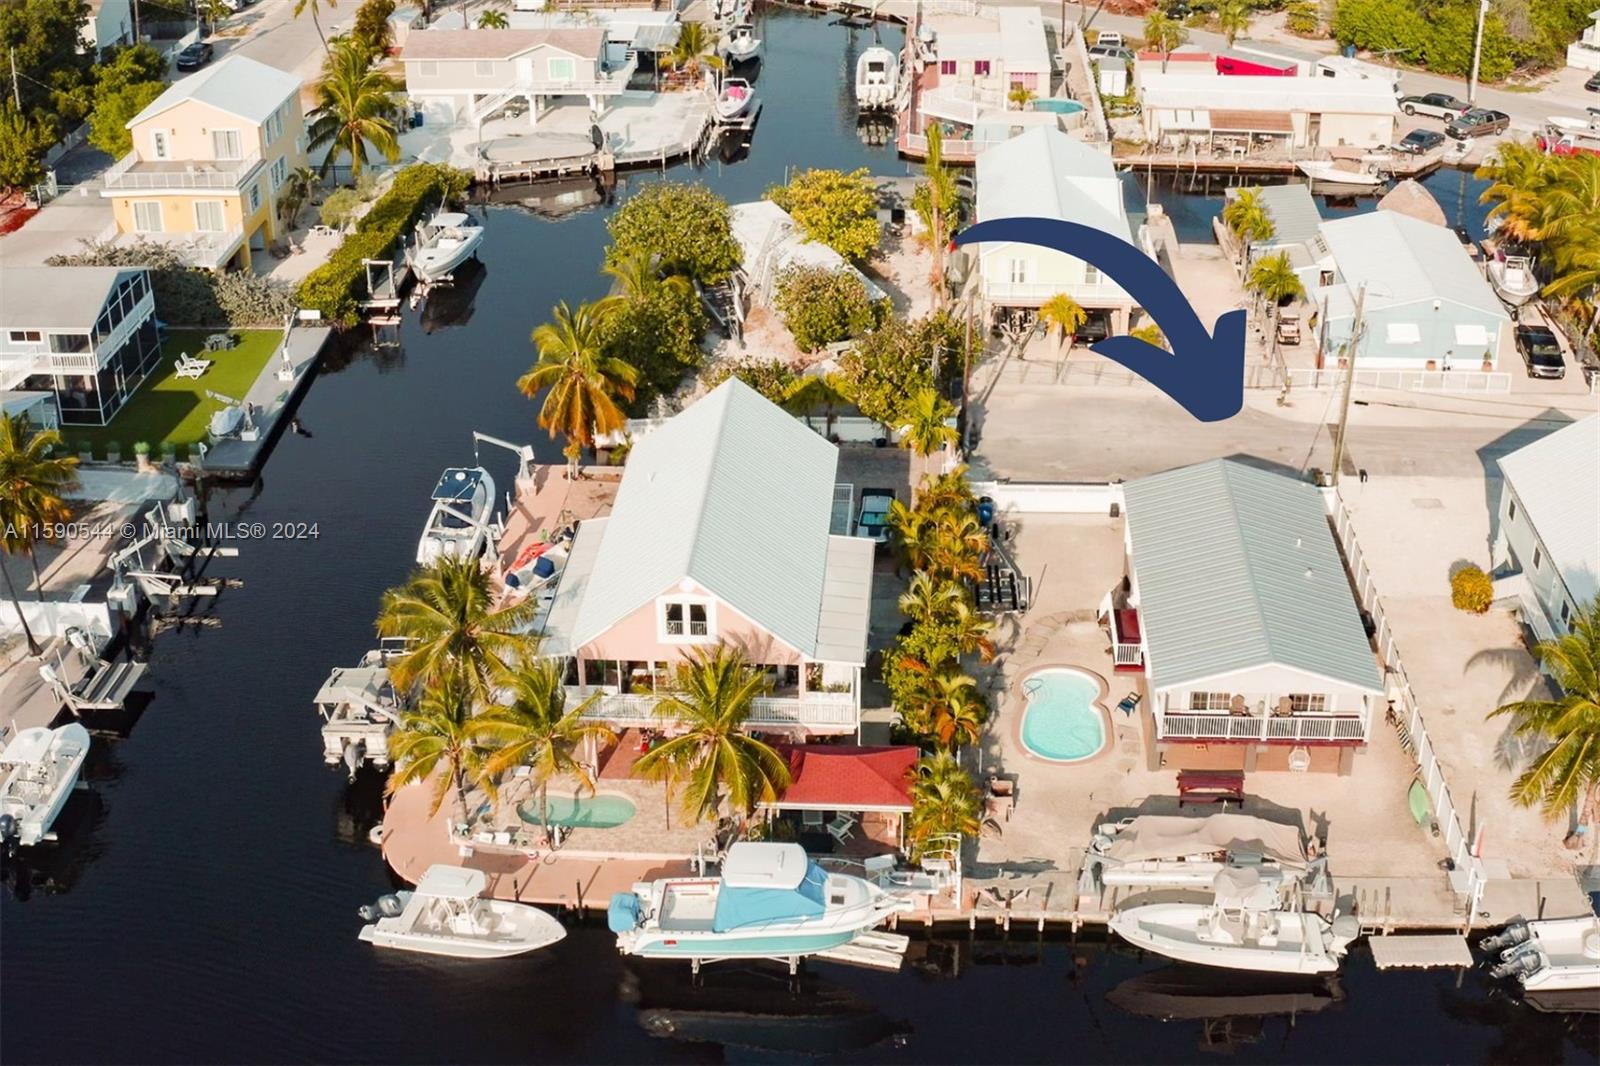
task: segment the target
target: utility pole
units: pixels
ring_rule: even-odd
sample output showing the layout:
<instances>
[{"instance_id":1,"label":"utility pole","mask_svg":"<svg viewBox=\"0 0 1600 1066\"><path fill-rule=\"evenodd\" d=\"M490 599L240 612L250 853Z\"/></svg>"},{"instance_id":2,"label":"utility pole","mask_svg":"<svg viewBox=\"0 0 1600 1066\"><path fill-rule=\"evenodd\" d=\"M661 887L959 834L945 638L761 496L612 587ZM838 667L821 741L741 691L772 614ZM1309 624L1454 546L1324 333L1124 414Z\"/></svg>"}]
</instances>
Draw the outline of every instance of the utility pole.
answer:
<instances>
[{"instance_id":1,"label":"utility pole","mask_svg":"<svg viewBox=\"0 0 1600 1066\"><path fill-rule=\"evenodd\" d=\"M132 0L133 36L133 44L140 44L140 0Z\"/></svg>"},{"instance_id":2,"label":"utility pole","mask_svg":"<svg viewBox=\"0 0 1600 1066\"><path fill-rule=\"evenodd\" d=\"M1363 328L1362 316L1366 286L1364 282L1359 288L1355 304L1351 335L1346 345L1348 367L1344 382L1338 433L1335 444L1332 473L1332 487L1337 488L1344 458L1353 383L1356 366L1356 357Z\"/></svg>"},{"instance_id":3,"label":"utility pole","mask_svg":"<svg viewBox=\"0 0 1600 1066\"><path fill-rule=\"evenodd\" d=\"M18 76L15 59L15 49L11 46L9 53L12 86L13 90L13 98L17 109L20 113L22 109Z\"/></svg>"},{"instance_id":4,"label":"utility pole","mask_svg":"<svg viewBox=\"0 0 1600 1066\"><path fill-rule=\"evenodd\" d=\"M1489 0L1480 0L1473 56L1468 91L1468 105L1475 105L1475 99L1478 85L1484 29L1487 15L1490 9Z\"/></svg>"}]
</instances>

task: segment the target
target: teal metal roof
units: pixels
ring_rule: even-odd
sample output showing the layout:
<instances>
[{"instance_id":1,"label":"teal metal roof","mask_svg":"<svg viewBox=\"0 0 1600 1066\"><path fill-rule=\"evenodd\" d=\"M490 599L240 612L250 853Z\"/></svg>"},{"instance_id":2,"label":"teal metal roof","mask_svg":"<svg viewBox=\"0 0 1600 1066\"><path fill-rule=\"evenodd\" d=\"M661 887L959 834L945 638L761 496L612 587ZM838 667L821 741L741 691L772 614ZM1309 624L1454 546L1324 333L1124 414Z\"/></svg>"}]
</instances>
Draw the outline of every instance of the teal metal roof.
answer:
<instances>
[{"instance_id":1,"label":"teal metal roof","mask_svg":"<svg viewBox=\"0 0 1600 1066\"><path fill-rule=\"evenodd\" d=\"M1526 517L1541 540L1573 599L1582 607L1600 593L1600 415L1594 415L1556 431L1499 459L1500 470L1517 494Z\"/></svg>"},{"instance_id":2,"label":"teal metal roof","mask_svg":"<svg viewBox=\"0 0 1600 1066\"><path fill-rule=\"evenodd\" d=\"M1363 282L1368 286L1365 307L1370 312L1389 307L1434 300L1461 305L1504 320L1504 307L1450 229L1390 211L1376 211L1323 222L1319 230L1337 265L1341 279L1353 294Z\"/></svg>"},{"instance_id":3,"label":"teal metal roof","mask_svg":"<svg viewBox=\"0 0 1600 1066\"><path fill-rule=\"evenodd\" d=\"M1307 184L1292 183L1283 185L1265 186L1257 189L1262 204L1273 224L1274 234L1267 244L1288 244L1309 242L1316 237L1322 218Z\"/></svg>"},{"instance_id":4,"label":"teal metal roof","mask_svg":"<svg viewBox=\"0 0 1600 1066\"><path fill-rule=\"evenodd\" d=\"M1308 483L1229 460L1217 460L1132 481L1123 487L1151 686L1165 688L1265 666L1280 666L1362 689L1382 691L1382 683L1329 526L1320 492Z\"/></svg>"}]
</instances>

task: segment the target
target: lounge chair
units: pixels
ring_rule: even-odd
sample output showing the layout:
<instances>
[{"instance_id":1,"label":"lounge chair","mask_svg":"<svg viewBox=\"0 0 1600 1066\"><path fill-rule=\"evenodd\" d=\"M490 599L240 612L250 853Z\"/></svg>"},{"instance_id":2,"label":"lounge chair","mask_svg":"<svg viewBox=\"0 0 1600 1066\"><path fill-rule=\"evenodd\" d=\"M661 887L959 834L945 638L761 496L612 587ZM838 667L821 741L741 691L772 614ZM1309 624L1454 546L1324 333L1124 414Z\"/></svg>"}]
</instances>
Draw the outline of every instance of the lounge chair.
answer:
<instances>
[{"instance_id":1,"label":"lounge chair","mask_svg":"<svg viewBox=\"0 0 1600 1066\"><path fill-rule=\"evenodd\" d=\"M198 379L207 371L212 364L212 360L205 360L191 357L184 353L180 353L175 363L176 377Z\"/></svg>"},{"instance_id":2,"label":"lounge chair","mask_svg":"<svg viewBox=\"0 0 1600 1066\"><path fill-rule=\"evenodd\" d=\"M839 814L826 825L827 830L837 843L843 844L853 836L853 832L858 820L846 814Z\"/></svg>"},{"instance_id":3,"label":"lounge chair","mask_svg":"<svg viewBox=\"0 0 1600 1066\"><path fill-rule=\"evenodd\" d=\"M1135 692L1131 692L1121 700L1117 706L1119 711L1131 717L1135 712L1142 701L1142 694Z\"/></svg>"},{"instance_id":4,"label":"lounge chair","mask_svg":"<svg viewBox=\"0 0 1600 1066\"><path fill-rule=\"evenodd\" d=\"M819 829L823 827L825 820L823 816L823 812L819 810L803 810L801 813L801 822L802 826L808 829Z\"/></svg>"}]
</instances>

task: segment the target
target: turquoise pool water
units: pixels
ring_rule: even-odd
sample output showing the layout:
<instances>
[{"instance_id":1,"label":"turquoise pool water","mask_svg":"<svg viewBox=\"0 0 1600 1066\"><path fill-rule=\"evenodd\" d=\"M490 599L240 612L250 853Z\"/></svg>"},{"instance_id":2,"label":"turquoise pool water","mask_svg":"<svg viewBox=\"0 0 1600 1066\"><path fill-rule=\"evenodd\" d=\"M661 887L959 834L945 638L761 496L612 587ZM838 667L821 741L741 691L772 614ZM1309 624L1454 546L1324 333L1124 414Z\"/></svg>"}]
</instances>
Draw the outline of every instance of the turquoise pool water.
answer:
<instances>
[{"instance_id":1,"label":"turquoise pool water","mask_svg":"<svg viewBox=\"0 0 1600 1066\"><path fill-rule=\"evenodd\" d=\"M1072 114L1085 110L1084 105L1075 100L1063 98L1040 98L1032 101L1032 109L1036 111L1046 111L1061 114Z\"/></svg>"},{"instance_id":2,"label":"turquoise pool water","mask_svg":"<svg viewBox=\"0 0 1600 1066\"><path fill-rule=\"evenodd\" d=\"M579 796L552 794L547 799L550 824L571 828L613 828L628 822L637 813L635 805L624 796L602 793L592 796ZM524 822L536 825L540 824L540 807L537 797L532 797L518 808L518 813Z\"/></svg>"},{"instance_id":3,"label":"turquoise pool water","mask_svg":"<svg viewBox=\"0 0 1600 1066\"><path fill-rule=\"evenodd\" d=\"M1048 668L1033 673L1022 682L1026 701L1021 731L1022 744L1032 753L1049 760L1067 762L1085 759L1099 752L1106 743L1104 718L1094 703L1100 692L1099 681L1080 671L1064 668Z\"/></svg>"}]
</instances>

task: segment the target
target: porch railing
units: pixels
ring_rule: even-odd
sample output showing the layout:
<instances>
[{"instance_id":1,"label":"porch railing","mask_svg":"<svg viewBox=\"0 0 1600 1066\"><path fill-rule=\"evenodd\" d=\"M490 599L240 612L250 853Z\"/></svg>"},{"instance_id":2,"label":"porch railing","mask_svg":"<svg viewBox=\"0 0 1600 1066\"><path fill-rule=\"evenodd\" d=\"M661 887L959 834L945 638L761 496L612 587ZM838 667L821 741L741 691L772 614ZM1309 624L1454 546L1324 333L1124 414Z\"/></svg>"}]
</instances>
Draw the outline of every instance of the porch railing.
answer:
<instances>
[{"instance_id":1,"label":"porch railing","mask_svg":"<svg viewBox=\"0 0 1600 1066\"><path fill-rule=\"evenodd\" d=\"M131 153L104 174L104 189L116 192L171 189L230 190L239 187L264 162L261 154L253 152L246 157L235 160L195 160L183 165L150 163Z\"/></svg>"},{"instance_id":2,"label":"porch railing","mask_svg":"<svg viewBox=\"0 0 1600 1066\"><path fill-rule=\"evenodd\" d=\"M1162 739L1295 741L1364 741L1367 735L1360 716L1328 715L1252 716L1213 714L1168 714L1157 716L1157 726Z\"/></svg>"},{"instance_id":3,"label":"porch railing","mask_svg":"<svg viewBox=\"0 0 1600 1066\"><path fill-rule=\"evenodd\" d=\"M754 700L747 725L753 728L801 728L813 731L843 733L857 729L859 715L854 696L848 693L808 693L802 696L788 697L760 697ZM660 697L654 694L618 693L602 690L603 696L582 716L587 719L604 721L626 727L671 725L671 721L656 716L655 709ZM596 689L567 686L568 700L575 703L593 694Z\"/></svg>"}]
</instances>

